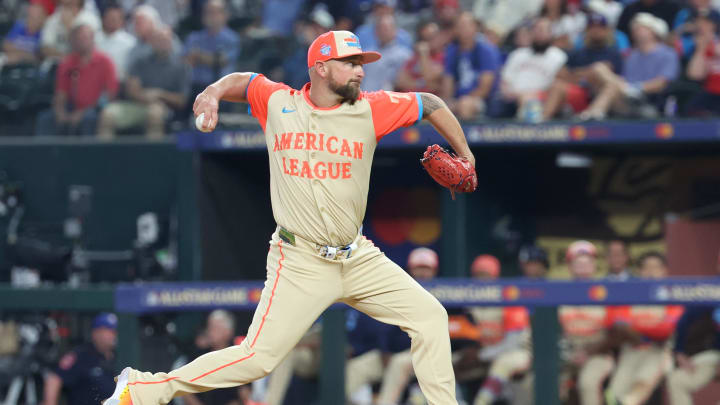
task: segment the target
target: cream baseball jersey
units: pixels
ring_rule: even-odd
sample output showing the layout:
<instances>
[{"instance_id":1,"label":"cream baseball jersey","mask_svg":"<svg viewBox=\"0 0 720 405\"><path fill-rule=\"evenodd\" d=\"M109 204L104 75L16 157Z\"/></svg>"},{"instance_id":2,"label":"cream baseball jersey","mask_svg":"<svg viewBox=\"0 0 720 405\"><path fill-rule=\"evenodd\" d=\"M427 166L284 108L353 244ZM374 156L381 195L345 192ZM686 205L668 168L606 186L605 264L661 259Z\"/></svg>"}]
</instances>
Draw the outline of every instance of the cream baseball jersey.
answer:
<instances>
[{"instance_id":1,"label":"cream baseball jersey","mask_svg":"<svg viewBox=\"0 0 720 405\"><path fill-rule=\"evenodd\" d=\"M257 118L265 134L269 156L271 199L275 221L290 232L315 243L333 246L350 244L357 236L365 214L372 161L377 143L383 136L398 128L419 122L422 117L422 102L418 93L401 93L386 91L362 92L354 104L345 103L329 108L321 108L314 105L309 97L310 82L299 91L284 84L274 82L259 74L253 74L247 88L247 98L253 116Z\"/></svg>"}]
</instances>

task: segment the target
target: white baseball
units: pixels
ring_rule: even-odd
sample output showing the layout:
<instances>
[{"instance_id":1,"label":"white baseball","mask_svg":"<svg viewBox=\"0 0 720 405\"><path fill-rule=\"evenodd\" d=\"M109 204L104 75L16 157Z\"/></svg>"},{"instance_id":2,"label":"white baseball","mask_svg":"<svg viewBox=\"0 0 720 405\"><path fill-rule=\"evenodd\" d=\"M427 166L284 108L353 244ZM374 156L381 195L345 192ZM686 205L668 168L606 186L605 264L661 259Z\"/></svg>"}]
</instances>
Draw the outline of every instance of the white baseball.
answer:
<instances>
[{"instance_id":1,"label":"white baseball","mask_svg":"<svg viewBox=\"0 0 720 405\"><path fill-rule=\"evenodd\" d=\"M202 113L196 117L195 124L197 129L203 132L210 132L210 129L208 128L203 127L204 115L204 113Z\"/></svg>"}]
</instances>

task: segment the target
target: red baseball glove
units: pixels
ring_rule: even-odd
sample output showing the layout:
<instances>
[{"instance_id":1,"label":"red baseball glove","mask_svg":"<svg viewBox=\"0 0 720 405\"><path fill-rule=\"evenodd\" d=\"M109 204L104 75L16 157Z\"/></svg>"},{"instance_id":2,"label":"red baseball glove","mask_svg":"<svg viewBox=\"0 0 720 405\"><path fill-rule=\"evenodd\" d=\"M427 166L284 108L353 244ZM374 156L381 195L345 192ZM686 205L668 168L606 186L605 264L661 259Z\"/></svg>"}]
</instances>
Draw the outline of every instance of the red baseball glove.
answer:
<instances>
[{"instance_id":1,"label":"red baseball glove","mask_svg":"<svg viewBox=\"0 0 720 405\"><path fill-rule=\"evenodd\" d=\"M474 168L466 158L460 157L450 153L445 149L436 144L427 148L421 160L422 165L434 180L450 190L454 200L454 192L473 192L477 186L477 176Z\"/></svg>"}]
</instances>

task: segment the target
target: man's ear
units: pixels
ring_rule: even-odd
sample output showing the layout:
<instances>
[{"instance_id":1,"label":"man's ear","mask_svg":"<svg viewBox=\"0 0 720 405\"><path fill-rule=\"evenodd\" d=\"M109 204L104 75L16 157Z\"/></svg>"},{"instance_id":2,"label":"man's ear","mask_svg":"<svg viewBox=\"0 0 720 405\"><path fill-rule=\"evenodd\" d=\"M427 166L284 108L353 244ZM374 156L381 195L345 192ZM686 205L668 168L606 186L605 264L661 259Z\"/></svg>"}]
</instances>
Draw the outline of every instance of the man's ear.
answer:
<instances>
[{"instance_id":1,"label":"man's ear","mask_svg":"<svg viewBox=\"0 0 720 405\"><path fill-rule=\"evenodd\" d=\"M329 73L328 70L328 66L326 63L317 61L315 64L315 70L321 78L326 78Z\"/></svg>"}]
</instances>

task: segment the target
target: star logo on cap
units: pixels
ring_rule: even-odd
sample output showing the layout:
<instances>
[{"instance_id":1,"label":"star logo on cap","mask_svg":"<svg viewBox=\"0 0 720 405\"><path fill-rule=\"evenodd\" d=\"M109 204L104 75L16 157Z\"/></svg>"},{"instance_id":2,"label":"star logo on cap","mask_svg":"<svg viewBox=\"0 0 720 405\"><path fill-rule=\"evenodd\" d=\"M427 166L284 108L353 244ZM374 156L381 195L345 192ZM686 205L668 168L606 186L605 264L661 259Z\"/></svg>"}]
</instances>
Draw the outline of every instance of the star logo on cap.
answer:
<instances>
[{"instance_id":1,"label":"star logo on cap","mask_svg":"<svg viewBox=\"0 0 720 405\"><path fill-rule=\"evenodd\" d=\"M330 55L331 51L331 46L326 44L325 44L321 47L320 52L321 54L326 56Z\"/></svg>"}]
</instances>

